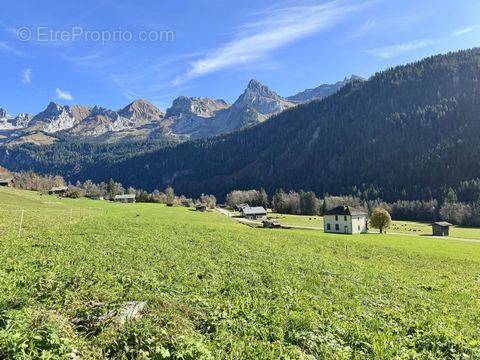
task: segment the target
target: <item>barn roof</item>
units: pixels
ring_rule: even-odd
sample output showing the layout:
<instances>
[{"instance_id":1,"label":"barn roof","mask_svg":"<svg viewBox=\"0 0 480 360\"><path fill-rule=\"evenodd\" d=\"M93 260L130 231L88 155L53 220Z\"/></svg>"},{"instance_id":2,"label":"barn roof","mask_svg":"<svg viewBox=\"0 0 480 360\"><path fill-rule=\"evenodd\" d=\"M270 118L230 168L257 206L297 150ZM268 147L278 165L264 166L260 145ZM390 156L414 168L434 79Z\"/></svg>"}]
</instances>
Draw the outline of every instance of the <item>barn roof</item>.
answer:
<instances>
[{"instance_id":1,"label":"barn roof","mask_svg":"<svg viewBox=\"0 0 480 360\"><path fill-rule=\"evenodd\" d=\"M63 191L67 191L68 189L68 187L66 186L62 187L52 187L50 191L53 192Z\"/></svg>"},{"instance_id":2,"label":"barn roof","mask_svg":"<svg viewBox=\"0 0 480 360\"><path fill-rule=\"evenodd\" d=\"M441 221L439 222L435 222L434 225L437 225L442 227L446 227L453 226L453 225L445 221Z\"/></svg>"},{"instance_id":3,"label":"barn roof","mask_svg":"<svg viewBox=\"0 0 480 360\"><path fill-rule=\"evenodd\" d=\"M12 177L8 177L6 178L0 178L0 183L9 183L13 181L13 178Z\"/></svg>"},{"instance_id":4,"label":"barn roof","mask_svg":"<svg viewBox=\"0 0 480 360\"><path fill-rule=\"evenodd\" d=\"M242 213L245 215L266 215L267 213L267 211L262 207L247 207L242 209Z\"/></svg>"},{"instance_id":5,"label":"barn roof","mask_svg":"<svg viewBox=\"0 0 480 360\"><path fill-rule=\"evenodd\" d=\"M347 206L338 206L326 212L325 215L347 215L352 216L367 215L367 212Z\"/></svg>"},{"instance_id":6,"label":"barn roof","mask_svg":"<svg viewBox=\"0 0 480 360\"><path fill-rule=\"evenodd\" d=\"M131 199L135 199L136 197L136 195L134 194L126 194L124 195L116 195L114 199L117 200Z\"/></svg>"}]
</instances>

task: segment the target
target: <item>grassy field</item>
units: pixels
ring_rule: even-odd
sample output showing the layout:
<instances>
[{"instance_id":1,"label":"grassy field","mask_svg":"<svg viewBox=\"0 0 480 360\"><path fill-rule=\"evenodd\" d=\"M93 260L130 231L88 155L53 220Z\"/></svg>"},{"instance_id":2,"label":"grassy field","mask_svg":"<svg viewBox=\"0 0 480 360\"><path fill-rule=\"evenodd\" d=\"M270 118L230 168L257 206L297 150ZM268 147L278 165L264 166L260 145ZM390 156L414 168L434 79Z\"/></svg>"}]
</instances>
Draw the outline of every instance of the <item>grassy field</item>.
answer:
<instances>
[{"instance_id":1,"label":"grassy field","mask_svg":"<svg viewBox=\"0 0 480 360\"><path fill-rule=\"evenodd\" d=\"M319 216L312 216L290 215L273 213L269 214L268 218L277 219L282 225L301 226L316 228L323 229L323 217Z\"/></svg>"},{"instance_id":2,"label":"grassy field","mask_svg":"<svg viewBox=\"0 0 480 360\"><path fill-rule=\"evenodd\" d=\"M0 188L1 219L0 246L0 359L102 359L107 358L130 359L372 359L480 359L480 244L460 241L395 235L328 235L316 231L255 229L237 223L219 213L204 213L152 204L113 204L82 199L69 200ZM145 301L148 305L139 321L119 324L115 317L129 301ZM21 209L24 213L23 231L18 237Z\"/></svg>"}]
</instances>

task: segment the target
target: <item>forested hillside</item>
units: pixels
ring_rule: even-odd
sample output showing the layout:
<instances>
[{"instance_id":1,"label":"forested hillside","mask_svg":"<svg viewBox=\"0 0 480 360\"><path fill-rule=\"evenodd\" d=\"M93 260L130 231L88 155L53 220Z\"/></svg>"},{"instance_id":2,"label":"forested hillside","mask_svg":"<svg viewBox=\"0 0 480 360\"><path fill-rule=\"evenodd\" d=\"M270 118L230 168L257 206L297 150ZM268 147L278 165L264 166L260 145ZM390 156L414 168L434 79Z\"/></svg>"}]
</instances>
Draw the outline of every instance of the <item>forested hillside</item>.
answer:
<instances>
[{"instance_id":1,"label":"forested hillside","mask_svg":"<svg viewBox=\"0 0 480 360\"><path fill-rule=\"evenodd\" d=\"M97 164L107 165L123 161L133 156L160 149L166 146L172 146L178 143L171 139L167 138L160 135L148 140L126 140L122 142L110 143L101 139L92 140L86 139L76 139L70 138L64 135L57 135L60 140L52 145L44 146L39 146L32 144L25 144L21 146L11 147L0 147L0 164L13 171L33 171L44 174L61 175L69 179L73 179L78 172L85 168L88 168Z\"/></svg>"},{"instance_id":2,"label":"forested hillside","mask_svg":"<svg viewBox=\"0 0 480 360\"><path fill-rule=\"evenodd\" d=\"M259 126L222 137L187 143L140 156L109 166L99 163L80 173L80 177L104 180L112 177L119 181L148 189L161 188L170 183L181 193L195 195L204 192L222 196L232 189L264 187L269 193L279 188L313 190L318 193L336 193L361 192L372 197L380 196L385 199L441 197L449 187L457 187L461 181L480 177L480 48L427 58L419 62L378 73L367 81L350 83L338 93L324 100L296 107Z\"/></svg>"}]
</instances>

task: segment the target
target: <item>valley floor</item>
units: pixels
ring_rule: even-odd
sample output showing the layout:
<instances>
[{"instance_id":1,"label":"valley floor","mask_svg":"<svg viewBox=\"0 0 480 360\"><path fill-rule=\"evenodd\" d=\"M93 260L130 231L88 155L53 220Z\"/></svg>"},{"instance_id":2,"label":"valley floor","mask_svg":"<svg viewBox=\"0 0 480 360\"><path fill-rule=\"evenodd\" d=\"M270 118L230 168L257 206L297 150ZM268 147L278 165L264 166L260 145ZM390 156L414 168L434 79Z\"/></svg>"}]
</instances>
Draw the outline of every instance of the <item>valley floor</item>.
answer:
<instances>
[{"instance_id":1,"label":"valley floor","mask_svg":"<svg viewBox=\"0 0 480 360\"><path fill-rule=\"evenodd\" d=\"M480 358L480 244L420 236L388 235L330 235L319 231L258 229L244 226L217 212L202 213L179 207L170 208L154 204L117 204L81 199L77 200L61 199L13 189L0 189L0 358L49 359L81 358L86 359L120 358L247 359L309 358L346 359ZM121 323L118 318L128 302L146 302L142 316L136 321ZM321 220L292 218L289 221L320 224Z\"/></svg>"}]
</instances>

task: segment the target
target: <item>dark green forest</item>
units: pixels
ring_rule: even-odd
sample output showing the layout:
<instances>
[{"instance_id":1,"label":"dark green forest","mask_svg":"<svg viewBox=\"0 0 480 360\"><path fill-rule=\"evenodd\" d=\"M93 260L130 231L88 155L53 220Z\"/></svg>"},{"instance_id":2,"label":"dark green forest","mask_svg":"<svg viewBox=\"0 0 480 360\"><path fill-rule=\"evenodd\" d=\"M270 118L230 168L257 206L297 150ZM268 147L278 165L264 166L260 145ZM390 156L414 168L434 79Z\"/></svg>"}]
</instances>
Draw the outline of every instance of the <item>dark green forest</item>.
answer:
<instances>
[{"instance_id":1,"label":"dark green forest","mask_svg":"<svg viewBox=\"0 0 480 360\"><path fill-rule=\"evenodd\" d=\"M89 161L82 160L84 150L79 148L75 164L70 163L61 146L25 150L17 149L0 159L3 165L10 167L13 158L18 160L16 166L61 173L71 179L105 181L112 178L125 184L149 190L162 189L167 185L172 185L178 193L193 196L208 192L222 198L233 189L263 188L272 195L277 189L313 191L318 194L351 194L368 199L382 198L387 201L402 199L444 199L447 194L460 192L462 187L480 177L480 48L431 57L415 63L386 70L371 77L368 81L351 83L335 94L323 100L302 105L284 112L256 127L224 136L159 148L154 151L147 146L107 156L89 155ZM474 201L480 192L476 187L467 201Z\"/></svg>"}]
</instances>

